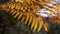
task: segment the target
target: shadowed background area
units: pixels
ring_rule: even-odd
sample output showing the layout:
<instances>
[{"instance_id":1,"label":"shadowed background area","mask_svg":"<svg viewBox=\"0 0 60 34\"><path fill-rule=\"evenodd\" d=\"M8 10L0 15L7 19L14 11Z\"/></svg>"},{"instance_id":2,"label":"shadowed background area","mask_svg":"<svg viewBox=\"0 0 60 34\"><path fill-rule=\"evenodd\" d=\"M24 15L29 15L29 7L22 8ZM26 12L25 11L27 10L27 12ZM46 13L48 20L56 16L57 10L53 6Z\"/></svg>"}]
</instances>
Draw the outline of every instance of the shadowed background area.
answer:
<instances>
[{"instance_id":1,"label":"shadowed background area","mask_svg":"<svg viewBox=\"0 0 60 34\"><path fill-rule=\"evenodd\" d=\"M29 26L28 26L24 24L22 24L19 20L18 22L14 19L7 13L6 14L5 10L0 10L0 34L60 34L60 24L53 23L49 23L48 20L47 21L49 25L49 32L46 32L43 27L40 32L36 32L38 31L34 32L32 31ZM0 4L1 3L9 2L9 0L0 0ZM49 18L45 18L47 19Z\"/></svg>"}]
</instances>

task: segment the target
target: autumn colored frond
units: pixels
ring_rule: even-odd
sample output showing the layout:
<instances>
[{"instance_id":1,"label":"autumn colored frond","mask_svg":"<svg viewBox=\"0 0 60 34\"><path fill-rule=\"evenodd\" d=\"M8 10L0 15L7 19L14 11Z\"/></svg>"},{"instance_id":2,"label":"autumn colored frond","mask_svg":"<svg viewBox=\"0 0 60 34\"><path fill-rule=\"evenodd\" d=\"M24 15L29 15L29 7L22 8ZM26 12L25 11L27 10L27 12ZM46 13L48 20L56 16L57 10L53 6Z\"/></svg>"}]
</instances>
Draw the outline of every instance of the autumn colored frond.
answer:
<instances>
[{"instance_id":1,"label":"autumn colored frond","mask_svg":"<svg viewBox=\"0 0 60 34\"><path fill-rule=\"evenodd\" d=\"M41 11L39 10L44 9L49 11L44 13L47 14L49 18L48 19L49 22L60 22L60 16L57 15L60 15L56 13L59 13L60 9L60 3L58 3L53 0L48 0L50 1L46 0L13 0L10 2L8 2L0 4L0 10L6 10L6 12L8 12L12 17L18 21L22 21L20 22L27 24L29 26L31 26L31 31L32 29L35 33L36 30L39 32L44 25L44 27L45 31L49 31L48 30L49 25L46 23L46 19L43 19L46 17L43 17L40 13ZM54 14L57 14L55 17ZM53 3L54 1L55 3L56 4ZM43 12L43 11L42 10L42 12ZM48 13L49 12L51 13Z\"/></svg>"}]
</instances>

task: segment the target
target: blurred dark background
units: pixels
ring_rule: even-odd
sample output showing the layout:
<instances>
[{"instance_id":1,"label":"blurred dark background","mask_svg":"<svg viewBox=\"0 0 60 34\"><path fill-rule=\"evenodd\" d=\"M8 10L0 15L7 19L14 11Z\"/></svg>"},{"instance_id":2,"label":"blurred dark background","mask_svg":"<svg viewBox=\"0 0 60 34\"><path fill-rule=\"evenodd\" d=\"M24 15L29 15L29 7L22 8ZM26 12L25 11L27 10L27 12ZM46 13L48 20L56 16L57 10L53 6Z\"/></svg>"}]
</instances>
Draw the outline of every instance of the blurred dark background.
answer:
<instances>
[{"instance_id":1,"label":"blurred dark background","mask_svg":"<svg viewBox=\"0 0 60 34\"><path fill-rule=\"evenodd\" d=\"M26 25L21 23L20 21L17 21L10 16L12 15L8 15L10 14L4 11L6 10L0 10L0 34L60 34L60 24L54 23L49 23L48 21L49 27L49 32L46 32L43 27L40 32L36 32L38 31L34 32L32 31L29 26ZM11 0L0 0L0 4L1 3L9 2ZM47 17L47 19L48 19L48 18Z\"/></svg>"}]
</instances>

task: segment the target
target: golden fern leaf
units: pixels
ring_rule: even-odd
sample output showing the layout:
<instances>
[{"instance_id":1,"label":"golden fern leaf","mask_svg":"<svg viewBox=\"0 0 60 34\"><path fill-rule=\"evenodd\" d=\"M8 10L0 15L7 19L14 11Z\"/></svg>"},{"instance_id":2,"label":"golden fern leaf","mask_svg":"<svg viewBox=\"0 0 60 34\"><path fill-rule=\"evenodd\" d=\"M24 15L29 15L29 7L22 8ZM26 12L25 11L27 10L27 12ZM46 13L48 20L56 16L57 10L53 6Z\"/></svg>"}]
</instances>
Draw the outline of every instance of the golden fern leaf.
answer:
<instances>
[{"instance_id":1,"label":"golden fern leaf","mask_svg":"<svg viewBox=\"0 0 60 34\"><path fill-rule=\"evenodd\" d=\"M52 13L54 14L54 13L58 12L60 8L58 8L60 6L60 3L57 2L57 1L54 0L29 0L29 1L28 0L25 0L24 5L26 3L27 4L28 3L29 5L33 5L33 6L31 6L34 10L37 5L37 4L41 4L42 6L41 7L45 8L46 10L49 10L51 12L51 15ZM12 2L19 2L22 3L21 1L24 1L24 0L11 0ZM35 7L35 3L37 3ZM37 10L39 6L37 7ZM29 3L28 3L29 2ZM35 12L36 12L36 11Z\"/></svg>"},{"instance_id":2,"label":"golden fern leaf","mask_svg":"<svg viewBox=\"0 0 60 34\"><path fill-rule=\"evenodd\" d=\"M37 30L39 32L44 24L44 28L45 30L48 31L48 24L47 23L45 23L46 22L46 19L45 22L43 21L43 16L40 15L40 14L36 14L39 13L39 10L41 10L41 7L43 7L44 9L49 10L51 12L51 14L45 13L48 14L49 16L59 11L60 8L59 7L60 7L60 4L57 3L56 5L53 6L50 6L49 4L53 3L51 1L47 1L47 0L29 0L29 1L27 0L25 1L25 0L11 0L15 2L7 2L7 3L0 4L0 10L7 10L7 12L9 12L9 14L11 14L11 15L13 18L17 18L17 20L21 20L21 22L25 22L25 24L28 24L28 26L31 25L31 29L33 29L33 31L36 31ZM55 20L53 20L53 21L52 20L50 22L52 21L52 22L55 22ZM57 22L60 22L60 20L57 20ZM53 19L53 18L50 18ZM54 18L54 19L56 19ZM51 16L52 17L52 16Z\"/></svg>"}]
</instances>

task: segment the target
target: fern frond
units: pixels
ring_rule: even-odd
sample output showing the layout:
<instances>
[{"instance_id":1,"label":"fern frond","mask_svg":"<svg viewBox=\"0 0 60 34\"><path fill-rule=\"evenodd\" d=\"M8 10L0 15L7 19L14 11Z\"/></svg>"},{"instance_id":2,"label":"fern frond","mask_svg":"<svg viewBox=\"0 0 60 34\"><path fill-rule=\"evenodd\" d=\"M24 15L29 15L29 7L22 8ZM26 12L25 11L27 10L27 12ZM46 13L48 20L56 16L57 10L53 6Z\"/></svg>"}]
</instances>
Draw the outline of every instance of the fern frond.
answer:
<instances>
[{"instance_id":1,"label":"fern frond","mask_svg":"<svg viewBox=\"0 0 60 34\"><path fill-rule=\"evenodd\" d=\"M9 12L11 16L15 19L16 17L16 19L21 21L22 23L25 22L25 24L29 25L27 26L31 25L31 31L33 28L33 32L34 31L38 30L39 32L42 27L42 25L43 21L41 19L37 18L37 16L31 12L30 14L30 12L18 11L14 10L10 10ZM39 27L39 28L38 29L38 27Z\"/></svg>"},{"instance_id":2,"label":"fern frond","mask_svg":"<svg viewBox=\"0 0 60 34\"><path fill-rule=\"evenodd\" d=\"M51 21L50 18L49 19L50 22L60 22L60 17L59 19L60 16L56 17L54 17L52 16L50 15L57 13L55 12L59 12L60 8L60 4L58 3L54 4L56 5L51 4L54 6L48 5L52 3L52 1L50 0L51 1L43 0L12 0L12 2L8 2L6 3L0 4L0 10L7 10L5 11L9 12L10 15L15 19L16 18L18 22L20 20L23 24L23 22L29 26L31 25L31 30L36 31L37 29L38 33L41 29L43 25L44 27L44 28L47 32L48 30L48 24L47 23L44 23L43 18L44 17L39 14L35 14L39 12L39 10L43 8L51 12L51 14L46 13L48 16L49 14L49 17L51 16L51 20L52 19ZM46 22L46 20L44 21ZM56 18L57 18L57 19L56 20Z\"/></svg>"}]
</instances>

